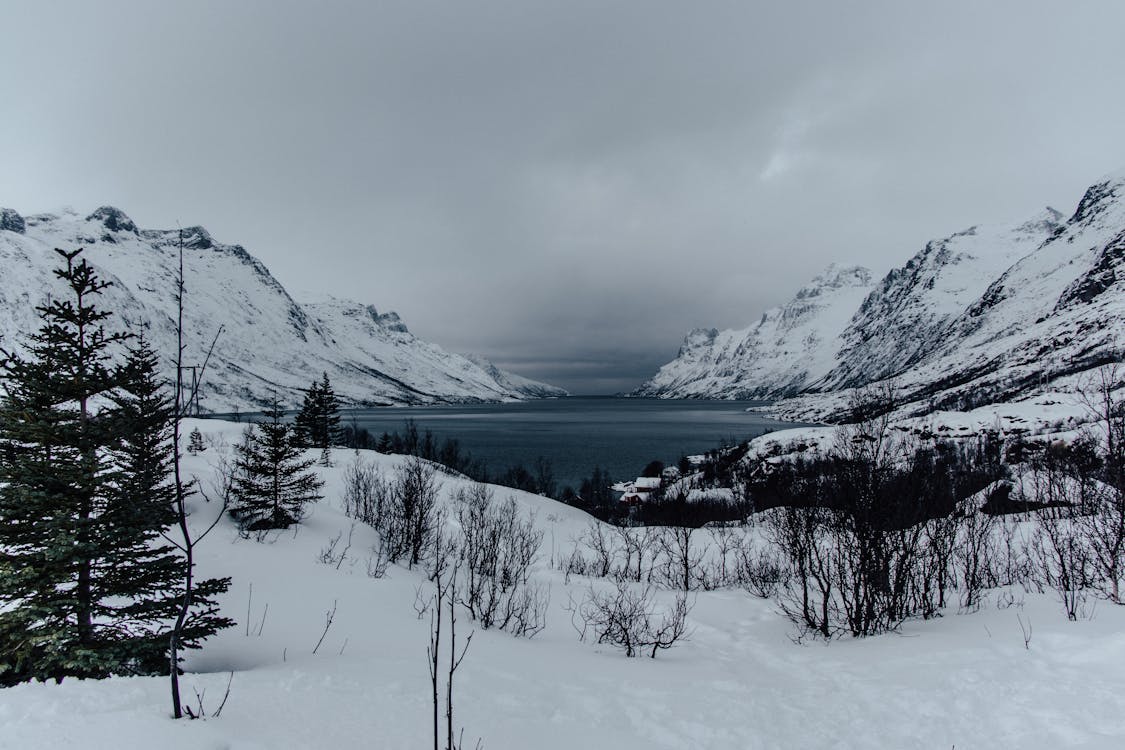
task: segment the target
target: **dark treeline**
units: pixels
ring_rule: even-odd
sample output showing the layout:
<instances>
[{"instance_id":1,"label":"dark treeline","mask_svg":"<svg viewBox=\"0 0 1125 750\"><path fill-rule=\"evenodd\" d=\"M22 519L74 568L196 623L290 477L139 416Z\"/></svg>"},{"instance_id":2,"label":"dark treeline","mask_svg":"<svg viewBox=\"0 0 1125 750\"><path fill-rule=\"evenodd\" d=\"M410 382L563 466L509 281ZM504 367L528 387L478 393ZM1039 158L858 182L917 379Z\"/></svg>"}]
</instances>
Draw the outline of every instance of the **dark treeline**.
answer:
<instances>
[{"instance_id":1,"label":"dark treeline","mask_svg":"<svg viewBox=\"0 0 1125 750\"><path fill-rule=\"evenodd\" d=\"M377 437L368 430L354 424L342 426L343 444L350 448L375 450L381 453L416 456L439 464L479 482L501 485L553 498L583 510L602 521L620 525L667 525L700 527L709 522L733 522L746 518L754 506L745 500L688 499L686 492L676 487L663 487L654 494L649 502L631 506L621 503L611 488L616 480L604 469L596 465L577 487L558 484L551 460L540 455L530 466L520 463L496 470L464 448L456 438L448 437L440 439L429 429L421 430L413 419L405 419L401 430L384 432ZM749 443L728 441L726 445L707 452L698 470L703 484L709 486L721 485L736 476ZM666 464L655 459L640 470L639 477L659 477ZM685 455L678 460L677 469L685 476L694 468Z\"/></svg>"},{"instance_id":2,"label":"dark treeline","mask_svg":"<svg viewBox=\"0 0 1125 750\"><path fill-rule=\"evenodd\" d=\"M413 420L406 419L401 431L384 432L376 438L369 430L351 424L342 428L344 444L353 449L371 449L386 454L410 455L437 463L479 482L501 485L553 498L587 511L604 520L609 520L617 510L614 496L610 488L613 482L608 472L595 466L590 476L582 480L579 487L560 486L556 478L552 462L541 455L529 466L519 463L497 470L490 468L484 460L475 457L461 445L459 439L448 437L440 440L428 429L421 431Z\"/></svg>"}]
</instances>

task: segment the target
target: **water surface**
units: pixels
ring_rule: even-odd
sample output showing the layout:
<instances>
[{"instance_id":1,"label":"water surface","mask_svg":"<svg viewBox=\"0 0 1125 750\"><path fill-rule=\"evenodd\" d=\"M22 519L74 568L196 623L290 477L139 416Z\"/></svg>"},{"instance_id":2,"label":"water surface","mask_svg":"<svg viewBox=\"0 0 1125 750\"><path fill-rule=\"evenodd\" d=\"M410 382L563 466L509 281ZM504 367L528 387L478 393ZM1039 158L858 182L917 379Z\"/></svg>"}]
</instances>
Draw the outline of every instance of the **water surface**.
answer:
<instances>
[{"instance_id":1,"label":"water surface","mask_svg":"<svg viewBox=\"0 0 1125 750\"><path fill-rule=\"evenodd\" d=\"M375 438L384 432L402 432L405 420L413 419L421 433L429 429L439 441L448 437L459 439L462 448L486 463L493 474L520 462L531 469L539 455L551 460L558 485L577 487L596 465L607 469L615 481L634 477L653 459L673 464L683 455L699 454L725 443L741 441L788 425L745 410L758 402L575 397L514 403L411 407L389 407L343 410L342 423L368 429Z\"/></svg>"}]
</instances>

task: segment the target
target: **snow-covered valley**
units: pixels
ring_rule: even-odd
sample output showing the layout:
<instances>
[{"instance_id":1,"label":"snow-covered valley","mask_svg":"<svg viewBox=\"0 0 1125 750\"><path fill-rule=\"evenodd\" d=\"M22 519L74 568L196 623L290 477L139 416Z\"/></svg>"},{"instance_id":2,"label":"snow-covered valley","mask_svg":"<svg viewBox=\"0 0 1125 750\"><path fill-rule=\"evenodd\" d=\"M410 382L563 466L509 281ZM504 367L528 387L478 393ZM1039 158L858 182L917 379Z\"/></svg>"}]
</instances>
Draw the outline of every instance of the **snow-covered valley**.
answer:
<instances>
[{"instance_id":1,"label":"snow-covered valley","mask_svg":"<svg viewBox=\"0 0 1125 750\"><path fill-rule=\"evenodd\" d=\"M480 736L485 748L998 748L1118 748L1125 736L1120 696L1125 689L1125 608L1098 602L1092 617L1070 623L1053 595L1014 589L992 592L977 612L958 613L954 604L933 620L908 620L899 632L863 639L794 642L795 630L771 602L735 588L693 592L688 639L652 658L626 658L618 649L579 642L567 606L590 586L608 585L556 569L594 520L575 509L535 495L494 487L497 499L512 496L544 533L532 580L550 590L546 629L531 640L477 627L461 614L459 634L475 633L457 678L455 724L464 727L464 745L471 748ZM216 710L233 671L229 698L220 716L193 722L170 719L167 678L144 677L18 685L0 695L0 747L183 748L415 748L429 746L431 713L426 655L430 622L415 613L416 594L430 586L422 570L392 565L382 579L367 575L376 533L342 513L343 476L354 452L334 450L334 468L316 468L325 481L325 497L302 524L259 541L243 539L226 519L199 548L200 574L233 577L221 607L239 623L188 655L183 685L193 706L197 690L207 711ZM207 486L218 458L239 440L243 424L188 420L185 428L199 427L209 447L184 463ZM339 563L321 561L333 540L353 533L350 546ZM452 494L467 481L443 476L440 504L453 507ZM204 526L218 510L196 498L192 523ZM406 459L363 453L387 473ZM337 612L317 654L312 654L332 608ZM674 594L660 590L656 602L666 604Z\"/></svg>"}]
</instances>

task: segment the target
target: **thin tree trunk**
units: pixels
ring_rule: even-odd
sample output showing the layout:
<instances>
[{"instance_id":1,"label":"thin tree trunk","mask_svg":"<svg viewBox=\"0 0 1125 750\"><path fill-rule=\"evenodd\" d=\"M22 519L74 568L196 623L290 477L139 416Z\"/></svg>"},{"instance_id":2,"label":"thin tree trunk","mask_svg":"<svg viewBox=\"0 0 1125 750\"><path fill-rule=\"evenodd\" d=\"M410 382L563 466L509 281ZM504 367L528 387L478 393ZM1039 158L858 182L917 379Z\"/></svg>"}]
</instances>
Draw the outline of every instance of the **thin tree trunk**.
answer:
<instances>
[{"instance_id":1,"label":"thin tree trunk","mask_svg":"<svg viewBox=\"0 0 1125 750\"><path fill-rule=\"evenodd\" d=\"M187 521L185 490L182 479L179 452L180 424L183 406L182 401L183 381L182 377L183 343L183 301L184 287L183 264L183 238L180 230L179 271L177 287L177 332L176 371L173 422L173 439L172 443L176 510L178 523L184 542L185 569L183 590L179 611L170 638L169 654L171 689L174 717L178 719L183 717L178 677L178 655L181 634L190 608L193 585L193 558L192 541Z\"/></svg>"}]
</instances>

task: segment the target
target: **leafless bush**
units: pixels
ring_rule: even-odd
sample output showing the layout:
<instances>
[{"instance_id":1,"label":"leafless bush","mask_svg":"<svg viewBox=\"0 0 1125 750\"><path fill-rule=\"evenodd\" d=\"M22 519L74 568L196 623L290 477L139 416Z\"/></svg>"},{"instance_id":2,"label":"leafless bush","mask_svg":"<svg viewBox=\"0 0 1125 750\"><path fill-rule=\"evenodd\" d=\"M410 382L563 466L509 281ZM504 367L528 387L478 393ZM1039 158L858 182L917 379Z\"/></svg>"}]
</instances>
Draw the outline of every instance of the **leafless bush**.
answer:
<instances>
[{"instance_id":1,"label":"leafless bush","mask_svg":"<svg viewBox=\"0 0 1125 750\"><path fill-rule=\"evenodd\" d=\"M1040 512L1031 547L1032 556L1043 583L1057 593L1069 619L1073 621L1084 615L1093 572L1092 555L1086 539L1082 536L1080 526L1074 522L1072 509L1046 509Z\"/></svg>"},{"instance_id":2,"label":"leafless bush","mask_svg":"<svg viewBox=\"0 0 1125 750\"><path fill-rule=\"evenodd\" d=\"M333 566L338 571L346 559L351 548L355 529L354 522L349 529L348 535L345 543L342 549L337 553L337 548L343 537L342 529L336 536L332 538L326 546L322 548L317 558L322 564Z\"/></svg>"},{"instance_id":3,"label":"leafless bush","mask_svg":"<svg viewBox=\"0 0 1125 750\"><path fill-rule=\"evenodd\" d=\"M379 542L372 547L371 554L367 557L366 566L367 575L372 578L383 578L386 574L389 563L385 546L381 538Z\"/></svg>"},{"instance_id":4,"label":"leafless bush","mask_svg":"<svg viewBox=\"0 0 1125 750\"><path fill-rule=\"evenodd\" d=\"M380 522L377 527L382 535L388 559L393 563L405 558L409 568L422 562L432 553L439 516L437 509L438 483L434 466L429 462L416 458L412 458L396 469L395 476L390 485L385 507L379 516Z\"/></svg>"},{"instance_id":5,"label":"leafless bush","mask_svg":"<svg viewBox=\"0 0 1125 750\"><path fill-rule=\"evenodd\" d=\"M1027 590L1034 585L1041 592L1042 587L1036 580L1034 568L1029 551L1030 543L1025 537L1024 528L1018 519L1005 518L996 521L997 530L995 549L995 562L992 568L997 585L1002 586L1020 584Z\"/></svg>"},{"instance_id":6,"label":"leafless bush","mask_svg":"<svg viewBox=\"0 0 1125 750\"><path fill-rule=\"evenodd\" d=\"M764 548L746 542L736 550L734 577L737 583L755 596L766 599L776 597L780 587L788 583L790 574L779 552L772 546Z\"/></svg>"},{"instance_id":7,"label":"leafless bush","mask_svg":"<svg viewBox=\"0 0 1125 750\"><path fill-rule=\"evenodd\" d=\"M691 609L685 593L679 594L670 608L659 611L654 602L654 593L651 586L636 590L622 580L612 591L597 591L592 587L586 590L582 603L571 603L572 621L582 641L592 637L598 644L607 644L623 649L629 658L646 653L653 659L658 650L671 648L675 643L687 637L687 616Z\"/></svg>"},{"instance_id":8,"label":"leafless bush","mask_svg":"<svg viewBox=\"0 0 1125 750\"><path fill-rule=\"evenodd\" d=\"M962 611L975 611L979 608L985 591L999 584L995 535L999 524L994 517L981 512L968 512L962 516L959 526L957 542L954 549L953 562ZM1013 550L1010 545L1006 550Z\"/></svg>"},{"instance_id":9,"label":"leafless bush","mask_svg":"<svg viewBox=\"0 0 1125 750\"><path fill-rule=\"evenodd\" d=\"M715 554L710 573L705 577L712 587L723 587L739 582L739 564L740 554L744 546L745 536L742 530L726 525L710 527L707 529Z\"/></svg>"},{"instance_id":10,"label":"leafless bush","mask_svg":"<svg viewBox=\"0 0 1125 750\"><path fill-rule=\"evenodd\" d=\"M434 553L427 562L427 573L434 590L424 594L421 586L416 593L415 610L420 620L429 614L430 624L430 637L426 653L428 670L431 682L432 736L434 750L441 748L440 716L441 692L445 693L445 739L444 750L461 750L464 730L456 732L454 719L455 675L466 655L474 634L470 632L462 642L457 639L457 607L459 584L459 575L462 571L462 561L459 542L442 534L441 526L435 526L430 546ZM478 740L476 747L480 748L482 743ZM441 678L444 671L444 686Z\"/></svg>"},{"instance_id":11,"label":"leafless bush","mask_svg":"<svg viewBox=\"0 0 1125 750\"><path fill-rule=\"evenodd\" d=\"M460 551L464 572L458 595L459 601L484 629L496 627L516 635L532 637L544 627L548 599L542 589L530 583L529 571L537 556L543 539L543 532L535 528L534 517L522 518L515 501L511 498L499 505L494 502L492 492L484 485L478 484L467 490L459 490L456 497L458 506L457 514L463 535Z\"/></svg>"},{"instance_id":12,"label":"leafless bush","mask_svg":"<svg viewBox=\"0 0 1125 750\"><path fill-rule=\"evenodd\" d=\"M1079 521L1083 535L1088 541L1093 564L1097 572L1101 594L1116 604L1122 604L1121 583L1125 573L1125 403L1113 392L1122 380L1119 365L1110 365L1099 369L1079 391L1097 430L1089 439L1102 447L1103 462L1101 480L1096 487L1090 512Z\"/></svg>"},{"instance_id":13,"label":"leafless bush","mask_svg":"<svg viewBox=\"0 0 1125 750\"><path fill-rule=\"evenodd\" d=\"M1091 571L1095 578L1098 590L1107 599L1117 604L1122 604L1121 583L1125 573L1125 494L1118 488L1106 486L1093 500L1086 514L1074 519L1077 530L1086 543Z\"/></svg>"},{"instance_id":14,"label":"leafless bush","mask_svg":"<svg viewBox=\"0 0 1125 750\"><path fill-rule=\"evenodd\" d=\"M835 596L835 571L827 535L828 524L823 520L828 511L817 508L801 508L785 507L768 514L764 527L767 537L782 553L788 573L779 581L776 595L778 604L782 611L803 633L812 632L826 639L834 636L841 628L840 606Z\"/></svg>"},{"instance_id":15,"label":"leafless bush","mask_svg":"<svg viewBox=\"0 0 1125 750\"><path fill-rule=\"evenodd\" d=\"M623 555L622 563L616 572L616 577L637 582L643 581L647 573L651 578L651 569L654 562L654 550L658 537L658 531L652 527L633 527L619 526L615 528Z\"/></svg>"},{"instance_id":16,"label":"leafless bush","mask_svg":"<svg viewBox=\"0 0 1125 750\"><path fill-rule=\"evenodd\" d=\"M710 587L703 564L707 551L707 547L696 543L697 529L690 527L664 527L657 538L658 562L653 569L655 579L663 585L686 592L700 587L705 588Z\"/></svg>"},{"instance_id":17,"label":"leafless bush","mask_svg":"<svg viewBox=\"0 0 1125 750\"><path fill-rule=\"evenodd\" d=\"M575 541L574 546L569 556L559 561L559 569L565 573L565 582L569 584L571 575L587 576L591 576L593 569L591 562L587 559L579 548L579 542Z\"/></svg>"},{"instance_id":18,"label":"leafless bush","mask_svg":"<svg viewBox=\"0 0 1125 750\"><path fill-rule=\"evenodd\" d=\"M372 462L358 456L345 468L344 508L347 515L379 530L382 526L384 509L390 505L388 499L391 493L391 486L377 466Z\"/></svg>"},{"instance_id":19,"label":"leafless bush","mask_svg":"<svg viewBox=\"0 0 1125 750\"><path fill-rule=\"evenodd\" d=\"M611 533L605 525L596 521L591 523L581 540L592 555L589 568L591 575L602 578L609 577L613 571L617 553Z\"/></svg>"}]
</instances>

